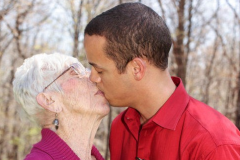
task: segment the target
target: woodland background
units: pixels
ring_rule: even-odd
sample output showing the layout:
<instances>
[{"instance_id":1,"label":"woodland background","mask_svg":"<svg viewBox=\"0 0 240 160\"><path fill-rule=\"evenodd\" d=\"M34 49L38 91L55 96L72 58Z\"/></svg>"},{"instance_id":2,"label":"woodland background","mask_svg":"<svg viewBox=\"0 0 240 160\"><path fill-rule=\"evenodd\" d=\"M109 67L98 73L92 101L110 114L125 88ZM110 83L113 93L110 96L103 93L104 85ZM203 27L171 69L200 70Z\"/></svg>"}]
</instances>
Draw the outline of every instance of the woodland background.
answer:
<instances>
[{"instance_id":1,"label":"woodland background","mask_svg":"<svg viewBox=\"0 0 240 160\"><path fill-rule=\"evenodd\" d=\"M141 0L137 1L111 0L0 0L0 107L0 160L21 160L29 152L32 145L40 139L40 129L33 124L27 121L21 121L16 110L20 107L14 100L12 89L12 81L17 67L21 65L24 59L33 55L44 52L47 53L59 52L71 55L78 58L81 62L87 66L87 63L82 43L83 41L83 31L87 23L98 14L118 4L126 2L140 2L152 8L160 15L164 18L171 31L173 40L173 45L170 56L170 70L172 75L181 77L189 94L195 98L211 106L226 116L240 129L240 0ZM98 131L95 143L105 158L109 160L108 139L109 127L113 118L125 108L111 108L111 112L103 121Z\"/></svg>"}]
</instances>

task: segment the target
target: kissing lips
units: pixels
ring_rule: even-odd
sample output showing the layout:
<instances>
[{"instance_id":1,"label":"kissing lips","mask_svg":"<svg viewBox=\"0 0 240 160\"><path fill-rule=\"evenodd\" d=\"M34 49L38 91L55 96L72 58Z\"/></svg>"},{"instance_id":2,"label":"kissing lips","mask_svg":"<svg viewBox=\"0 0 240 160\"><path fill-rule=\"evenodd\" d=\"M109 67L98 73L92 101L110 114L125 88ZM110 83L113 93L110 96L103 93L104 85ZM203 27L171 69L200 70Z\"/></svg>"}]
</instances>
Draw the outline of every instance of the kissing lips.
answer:
<instances>
[{"instance_id":1,"label":"kissing lips","mask_svg":"<svg viewBox=\"0 0 240 160\"><path fill-rule=\"evenodd\" d=\"M96 95L100 95L104 97L104 92L103 92L100 90L99 90L94 94Z\"/></svg>"}]
</instances>

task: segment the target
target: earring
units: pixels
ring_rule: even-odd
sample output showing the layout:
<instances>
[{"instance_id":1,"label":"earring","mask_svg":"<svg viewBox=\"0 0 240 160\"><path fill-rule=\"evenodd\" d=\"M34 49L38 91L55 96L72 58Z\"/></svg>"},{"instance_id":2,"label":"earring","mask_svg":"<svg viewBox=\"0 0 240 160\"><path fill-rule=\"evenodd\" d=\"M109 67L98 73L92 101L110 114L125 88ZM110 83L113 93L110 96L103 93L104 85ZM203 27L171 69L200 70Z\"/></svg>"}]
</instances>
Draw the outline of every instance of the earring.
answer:
<instances>
[{"instance_id":1,"label":"earring","mask_svg":"<svg viewBox=\"0 0 240 160\"><path fill-rule=\"evenodd\" d=\"M55 129L58 130L59 126L59 121L57 117L57 112L55 115L55 120L54 118L53 124L55 125Z\"/></svg>"}]
</instances>

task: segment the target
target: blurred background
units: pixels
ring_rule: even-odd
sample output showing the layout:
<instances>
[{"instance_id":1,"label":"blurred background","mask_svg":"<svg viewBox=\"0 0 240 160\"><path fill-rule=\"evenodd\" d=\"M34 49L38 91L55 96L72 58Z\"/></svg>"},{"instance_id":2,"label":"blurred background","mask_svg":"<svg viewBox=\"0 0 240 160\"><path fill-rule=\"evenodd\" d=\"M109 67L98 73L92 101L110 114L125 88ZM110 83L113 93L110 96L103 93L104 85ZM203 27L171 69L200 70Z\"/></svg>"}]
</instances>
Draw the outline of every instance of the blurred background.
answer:
<instances>
[{"instance_id":1,"label":"blurred background","mask_svg":"<svg viewBox=\"0 0 240 160\"><path fill-rule=\"evenodd\" d=\"M163 17L171 31L173 40L173 44L169 58L170 62L169 68L172 75L181 77L189 94L193 97L211 106L226 116L240 129L240 0L140 0L136 1L112 0L0 0L0 112L0 160L22 160L26 154L30 152L32 145L40 139L40 128L33 124L27 121L21 121L17 113L17 108L21 107L14 100L12 89L12 82L16 68L22 64L24 59L33 55L44 52L47 53L59 52L77 57L85 66L89 67L87 63L83 46L83 32L86 25L93 17L110 8L121 3L128 2L140 2L150 7ZM98 131L95 142L94 142L105 158L109 160L108 141L109 128L113 118L126 108L111 108L111 112L104 119Z\"/></svg>"}]
</instances>

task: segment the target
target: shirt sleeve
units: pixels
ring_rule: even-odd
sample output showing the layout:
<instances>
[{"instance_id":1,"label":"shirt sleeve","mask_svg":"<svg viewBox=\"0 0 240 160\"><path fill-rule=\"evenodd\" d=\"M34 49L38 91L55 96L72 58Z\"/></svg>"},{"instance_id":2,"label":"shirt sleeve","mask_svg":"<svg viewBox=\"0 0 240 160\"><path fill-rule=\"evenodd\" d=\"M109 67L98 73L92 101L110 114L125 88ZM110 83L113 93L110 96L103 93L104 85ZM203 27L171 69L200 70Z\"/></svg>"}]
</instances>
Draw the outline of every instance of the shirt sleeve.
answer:
<instances>
[{"instance_id":1,"label":"shirt sleeve","mask_svg":"<svg viewBox=\"0 0 240 160\"><path fill-rule=\"evenodd\" d=\"M204 160L240 160L240 145L223 145L219 146L208 155Z\"/></svg>"}]
</instances>

